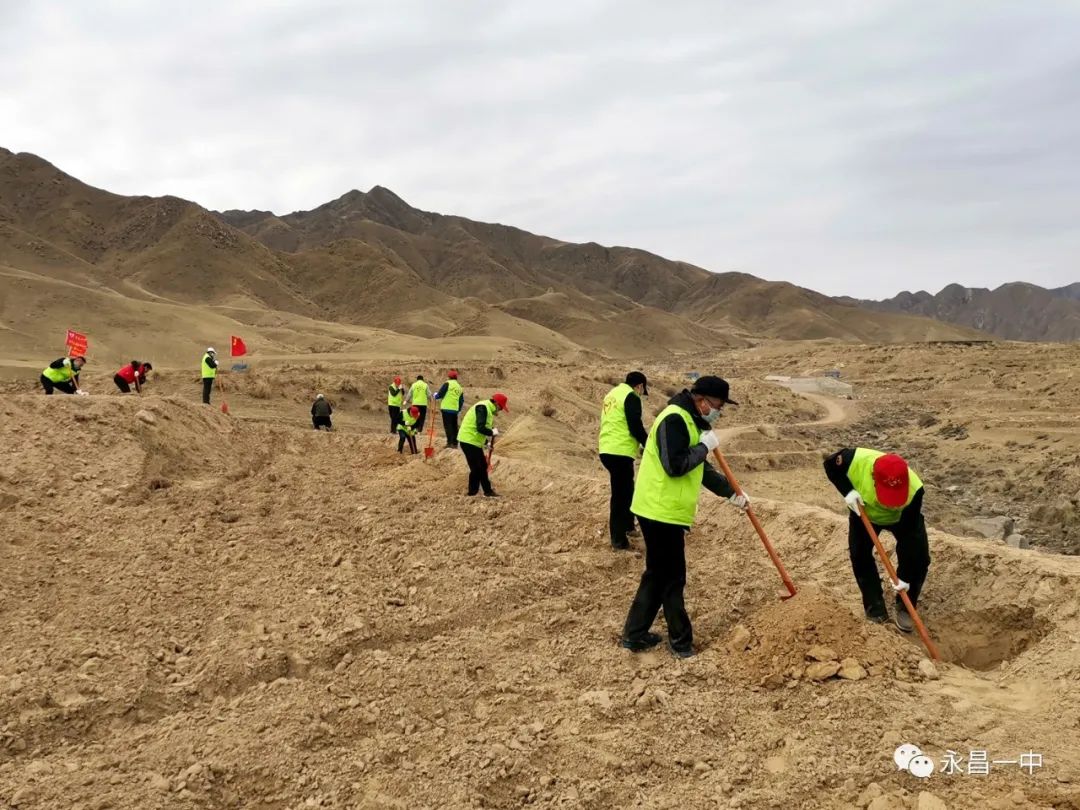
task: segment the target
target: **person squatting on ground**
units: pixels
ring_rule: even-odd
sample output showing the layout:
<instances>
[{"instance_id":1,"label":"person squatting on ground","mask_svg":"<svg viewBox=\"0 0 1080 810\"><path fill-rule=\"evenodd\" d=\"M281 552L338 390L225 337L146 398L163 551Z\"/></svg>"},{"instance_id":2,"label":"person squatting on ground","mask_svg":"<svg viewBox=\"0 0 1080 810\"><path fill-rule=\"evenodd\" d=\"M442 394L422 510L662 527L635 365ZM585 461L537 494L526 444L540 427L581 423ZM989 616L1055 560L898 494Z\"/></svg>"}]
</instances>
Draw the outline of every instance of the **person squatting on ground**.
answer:
<instances>
[{"instance_id":1,"label":"person squatting on ground","mask_svg":"<svg viewBox=\"0 0 1080 810\"><path fill-rule=\"evenodd\" d=\"M845 448L826 458L824 465L826 475L841 494L850 510L848 540L852 569L861 593L866 617L877 624L889 621L874 553L874 545L860 517L860 507L864 508L876 532L888 529L896 538L897 576L906 587L912 605L916 606L930 566L928 538L922 511L924 488L919 477L899 455L863 448ZM903 632L911 632L915 625L897 593L895 623Z\"/></svg>"},{"instance_id":2,"label":"person squatting on ground","mask_svg":"<svg viewBox=\"0 0 1080 810\"><path fill-rule=\"evenodd\" d=\"M324 428L328 431L332 430L332 424L331 417L333 409L330 403L321 392L316 397L311 408L312 423L315 430Z\"/></svg>"},{"instance_id":3,"label":"person squatting on ground","mask_svg":"<svg viewBox=\"0 0 1080 810\"><path fill-rule=\"evenodd\" d=\"M209 405L211 401L211 392L214 386L218 368L218 362L216 358L216 350L212 347L208 347L202 359L201 366L202 390L202 400L203 404Z\"/></svg>"},{"instance_id":4,"label":"person squatting on ground","mask_svg":"<svg viewBox=\"0 0 1080 810\"><path fill-rule=\"evenodd\" d=\"M497 497L497 493L492 488L488 474L487 459L484 453L484 446L486 441L494 442L494 438L498 436L498 430L494 426L496 411L508 411L508 400L505 394L495 392L490 399L478 402L469 409L463 419L457 439L466 459L469 469L468 496L475 496L482 489L486 497Z\"/></svg>"},{"instance_id":5,"label":"person squatting on ground","mask_svg":"<svg viewBox=\"0 0 1080 810\"><path fill-rule=\"evenodd\" d=\"M631 508L634 492L634 463L639 451L646 443L648 435L643 425L641 396L648 396L647 380L643 372L633 371L626 375L624 382L614 387L603 399L598 445L600 460L609 473L611 488L609 519L610 543L615 550L625 550L630 548L628 536L635 526Z\"/></svg>"},{"instance_id":6,"label":"person squatting on ground","mask_svg":"<svg viewBox=\"0 0 1080 810\"><path fill-rule=\"evenodd\" d=\"M141 363L135 359L128 364L122 367L114 376L113 380L120 392L126 394L131 392L131 386L134 385L136 392L141 394L142 386L146 381L148 372L154 367L149 363Z\"/></svg>"},{"instance_id":7,"label":"person squatting on ground","mask_svg":"<svg viewBox=\"0 0 1080 810\"><path fill-rule=\"evenodd\" d=\"M387 402L390 421L390 430L391 436L397 432L397 427L400 421L402 408L404 401L405 391L402 387L402 378L399 376L394 378L393 382L389 385Z\"/></svg>"},{"instance_id":8,"label":"person squatting on ground","mask_svg":"<svg viewBox=\"0 0 1080 810\"><path fill-rule=\"evenodd\" d=\"M78 376L86 361L85 357L81 356L61 357L44 369L40 377L40 381L46 395L51 395L56 391L67 394L74 394L83 393L79 387Z\"/></svg>"},{"instance_id":9,"label":"person squatting on ground","mask_svg":"<svg viewBox=\"0 0 1080 810\"><path fill-rule=\"evenodd\" d=\"M684 538L696 515L699 493L702 486L742 509L748 508L749 496L736 494L726 478L707 462L707 455L720 444L712 430L725 404L738 404L729 398L729 383L716 376L699 377L690 390L684 390L673 398L654 421L645 446L631 509L639 520L646 548L645 570L625 621L621 645L631 651L641 651L655 646L662 638L649 630L662 605L668 630L668 647L680 658L694 655L691 623L684 604L686 573Z\"/></svg>"},{"instance_id":10,"label":"person squatting on ground","mask_svg":"<svg viewBox=\"0 0 1080 810\"><path fill-rule=\"evenodd\" d=\"M411 454L417 454L417 448L416 435L418 431L416 427L420 413L418 406L410 406L407 410L402 412L401 417L396 429L399 435L398 446L398 452L402 453L406 440L409 445Z\"/></svg>"},{"instance_id":11,"label":"person squatting on ground","mask_svg":"<svg viewBox=\"0 0 1080 810\"><path fill-rule=\"evenodd\" d=\"M458 372L451 369L448 373L448 379L433 396L436 401L440 402L442 419L448 448L453 448L458 446L457 434L459 429L458 422L459 414L464 401L463 389L458 380Z\"/></svg>"}]
</instances>

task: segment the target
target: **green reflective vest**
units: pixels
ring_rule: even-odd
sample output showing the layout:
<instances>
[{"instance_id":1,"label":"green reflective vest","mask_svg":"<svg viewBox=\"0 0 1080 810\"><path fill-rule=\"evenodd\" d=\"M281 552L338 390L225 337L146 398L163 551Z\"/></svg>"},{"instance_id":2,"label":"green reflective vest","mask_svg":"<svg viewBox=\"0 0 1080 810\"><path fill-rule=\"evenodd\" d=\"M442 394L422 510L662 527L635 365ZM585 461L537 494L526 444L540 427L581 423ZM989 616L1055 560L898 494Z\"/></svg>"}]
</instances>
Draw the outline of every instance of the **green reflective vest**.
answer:
<instances>
[{"instance_id":1,"label":"green reflective vest","mask_svg":"<svg viewBox=\"0 0 1080 810\"><path fill-rule=\"evenodd\" d=\"M655 521L684 526L691 526L695 518L704 471L704 464L699 465L684 475L677 477L669 476L662 466L656 434L664 420L675 412L685 421L691 446L699 444L701 432L696 425L691 414L677 405L668 405L658 416L652 425L644 451L637 478L631 509L634 514Z\"/></svg>"},{"instance_id":2,"label":"green reflective vest","mask_svg":"<svg viewBox=\"0 0 1080 810\"><path fill-rule=\"evenodd\" d=\"M205 379L209 378L212 379L216 377L217 372L217 368L209 365L208 361L211 357L207 352L202 359L201 370L202 378Z\"/></svg>"},{"instance_id":3,"label":"green reflective vest","mask_svg":"<svg viewBox=\"0 0 1080 810\"><path fill-rule=\"evenodd\" d=\"M477 408L482 405L486 408L487 414L484 427L490 430L494 425L494 419L497 406L491 400L485 400L475 404L469 408L462 422L458 435L459 442L478 447L483 447L488 437L480 433L477 426Z\"/></svg>"},{"instance_id":4,"label":"green reflective vest","mask_svg":"<svg viewBox=\"0 0 1080 810\"><path fill-rule=\"evenodd\" d=\"M412 385L410 391L410 397L412 404L419 406L428 406L428 387L426 382L422 380L417 380Z\"/></svg>"},{"instance_id":5,"label":"green reflective vest","mask_svg":"<svg viewBox=\"0 0 1080 810\"><path fill-rule=\"evenodd\" d=\"M451 411L456 412L460 410L463 392L463 388L456 379L450 379L447 383L447 389L445 395L442 400L441 411Z\"/></svg>"},{"instance_id":6,"label":"green reflective vest","mask_svg":"<svg viewBox=\"0 0 1080 810\"><path fill-rule=\"evenodd\" d=\"M389 406L402 407L404 396L404 389L392 384L388 388L388 397L387 402Z\"/></svg>"},{"instance_id":7,"label":"green reflective vest","mask_svg":"<svg viewBox=\"0 0 1080 810\"><path fill-rule=\"evenodd\" d=\"M884 506L878 501L873 476L873 467L876 460L885 454L879 451L862 448L857 448L847 474L849 481L863 499L867 515L873 524L880 526L890 526L899 522L903 508L910 504L916 493L923 485L918 475L909 468L909 491L904 507L893 509Z\"/></svg>"},{"instance_id":8,"label":"green reflective vest","mask_svg":"<svg viewBox=\"0 0 1080 810\"><path fill-rule=\"evenodd\" d=\"M43 370L42 374L53 383L63 383L68 382L76 375L73 367L69 362L60 368L52 368L51 365Z\"/></svg>"},{"instance_id":9,"label":"green reflective vest","mask_svg":"<svg viewBox=\"0 0 1080 810\"><path fill-rule=\"evenodd\" d=\"M599 453L636 458L639 447L638 442L629 431L625 410L625 402L628 396L637 396L636 392L625 382L614 388L604 397L599 434Z\"/></svg>"},{"instance_id":10,"label":"green reflective vest","mask_svg":"<svg viewBox=\"0 0 1080 810\"><path fill-rule=\"evenodd\" d=\"M415 435L416 431L414 427L418 420L411 415L408 411L404 411L401 420L397 426L397 430L407 436Z\"/></svg>"}]
</instances>

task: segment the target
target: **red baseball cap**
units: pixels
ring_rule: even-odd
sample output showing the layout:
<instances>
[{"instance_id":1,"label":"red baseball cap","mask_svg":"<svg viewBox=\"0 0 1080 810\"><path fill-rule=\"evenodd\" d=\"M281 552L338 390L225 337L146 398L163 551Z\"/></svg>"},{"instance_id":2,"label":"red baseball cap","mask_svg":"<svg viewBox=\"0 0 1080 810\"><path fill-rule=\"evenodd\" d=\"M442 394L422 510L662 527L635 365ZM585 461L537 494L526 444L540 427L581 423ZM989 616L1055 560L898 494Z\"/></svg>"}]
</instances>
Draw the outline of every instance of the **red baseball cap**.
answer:
<instances>
[{"instance_id":1,"label":"red baseball cap","mask_svg":"<svg viewBox=\"0 0 1080 810\"><path fill-rule=\"evenodd\" d=\"M409 414L414 417L418 417L420 415L420 411L418 406L412 405L409 409Z\"/></svg>"},{"instance_id":2,"label":"red baseball cap","mask_svg":"<svg viewBox=\"0 0 1080 810\"><path fill-rule=\"evenodd\" d=\"M497 405L500 410L508 411L508 400L505 394L499 393L495 393L490 399Z\"/></svg>"},{"instance_id":3,"label":"red baseball cap","mask_svg":"<svg viewBox=\"0 0 1080 810\"><path fill-rule=\"evenodd\" d=\"M394 378L394 383L400 385L403 379L399 376Z\"/></svg>"},{"instance_id":4,"label":"red baseball cap","mask_svg":"<svg viewBox=\"0 0 1080 810\"><path fill-rule=\"evenodd\" d=\"M448 373L448 378L451 379L457 379L458 377L458 372L455 370L450 370Z\"/></svg>"},{"instance_id":5,"label":"red baseball cap","mask_svg":"<svg viewBox=\"0 0 1080 810\"><path fill-rule=\"evenodd\" d=\"M874 480L877 499L881 505L887 508L895 509L904 507L907 503L909 491L909 469L906 461L897 454L887 454L876 459L873 466L872 475Z\"/></svg>"}]
</instances>

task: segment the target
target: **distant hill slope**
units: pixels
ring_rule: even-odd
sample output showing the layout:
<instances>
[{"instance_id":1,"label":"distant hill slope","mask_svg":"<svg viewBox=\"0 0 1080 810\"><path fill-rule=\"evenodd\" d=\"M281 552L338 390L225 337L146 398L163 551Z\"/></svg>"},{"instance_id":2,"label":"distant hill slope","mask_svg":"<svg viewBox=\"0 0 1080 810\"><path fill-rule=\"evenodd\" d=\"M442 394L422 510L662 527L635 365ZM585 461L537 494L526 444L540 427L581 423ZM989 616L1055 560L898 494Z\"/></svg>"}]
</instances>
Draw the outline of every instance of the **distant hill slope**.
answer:
<instances>
[{"instance_id":1,"label":"distant hill slope","mask_svg":"<svg viewBox=\"0 0 1080 810\"><path fill-rule=\"evenodd\" d=\"M640 356L744 345L755 338L823 338L866 341L905 341L972 337L974 331L908 315L876 313L795 287L735 273L718 274L631 248L568 243L509 227L419 211L385 188L351 192L314 210L280 216L262 211L213 213L177 197L124 197L82 183L37 156L0 150L0 346L26 353L39 343L53 345L67 327L97 330L117 347L149 341L161 352L178 343L199 345L231 324L257 331L274 350L328 350L382 330L429 339L485 338L491 347L526 344L551 357L585 350L614 356Z\"/></svg>"},{"instance_id":2,"label":"distant hill slope","mask_svg":"<svg viewBox=\"0 0 1080 810\"><path fill-rule=\"evenodd\" d=\"M589 311L588 318L616 329L618 318L644 318L651 324L660 319L656 311L690 319L706 329L721 332L723 343L735 338L781 337L791 339L825 338L866 341L911 341L978 337L977 332L916 317L889 317L788 284L769 282L741 273L714 274L684 262L672 261L634 248L569 243L510 227L421 211L412 207L390 190L377 186L369 192L352 191L313 210L281 215L256 211L226 211L217 216L287 255L300 255L343 240L355 240L381 249L398 266L407 266L429 286L454 296L474 297L561 331L567 325L561 309L541 303L526 308L508 303L560 293ZM671 336L673 320L660 332ZM643 314L640 305L652 309Z\"/></svg>"},{"instance_id":3,"label":"distant hill slope","mask_svg":"<svg viewBox=\"0 0 1080 810\"><path fill-rule=\"evenodd\" d=\"M1050 290L1031 284L1019 282L1003 285L993 290L982 288L968 288L953 283L934 295L924 291L914 293L904 292L889 300L857 302L868 308L884 312L931 317L948 323L978 329L1004 339L1038 341L1072 341L1080 339L1080 283Z\"/></svg>"}]
</instances>

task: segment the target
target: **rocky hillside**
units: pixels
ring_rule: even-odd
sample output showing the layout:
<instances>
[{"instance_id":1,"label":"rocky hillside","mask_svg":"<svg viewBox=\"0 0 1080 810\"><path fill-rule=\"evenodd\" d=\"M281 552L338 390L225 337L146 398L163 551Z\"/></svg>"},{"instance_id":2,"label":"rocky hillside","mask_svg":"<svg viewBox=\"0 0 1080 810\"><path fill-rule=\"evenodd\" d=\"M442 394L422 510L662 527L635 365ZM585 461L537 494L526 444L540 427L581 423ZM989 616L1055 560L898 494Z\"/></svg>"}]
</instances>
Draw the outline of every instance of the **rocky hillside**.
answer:
<instances>
[{"instance_id":1,"label":"rocky hillside","mask_svg":"<svg viewBox=\"0 0 1080 810\"><path fill-rule=\"evenodd\" d=\"M945 322L984 331L1001 338L1036 341L1070 341L1080 339L1080 283L1056 289L1047 289L1031 284L1018 282L1003 285L993 290L982 288L968 288L953 283L934 295L925 291L905 292L885 301L862 301L856 303L883 312L930 317Z\"/></svg>"},{"instance_id":2,"label":"rocky hillside","mask_svg":"<svg viewBox=\"0 0 1080 810\"><path fill-rule=\"evenodd\" d=\"M551 358L584 351L615 356L648 356L713 347L742 346L760 338L821 338L878 342L968 338L976 332L919 317L876 313L795 287L734 273L718 274L631 248L567 243L504 226L419 211L385 188L351 192L312 211L278 216L268 212L212 212L177 197L125 197L86 185L36 155L0 151L0 354L24 360L70 328L93 334L96 347L114 347L118 357L152 349L155 357L185 356L240 330L274 350L337 351L352 347L376 330L429 339L483 338L490 347L530 347Z\"/></svg>"}]
</instances>

